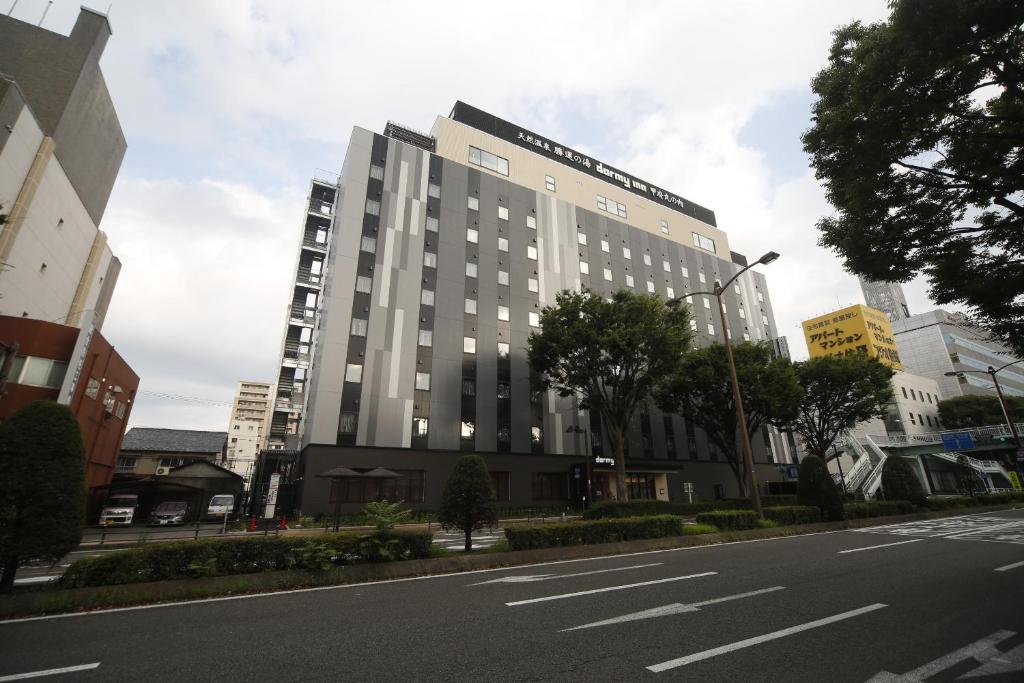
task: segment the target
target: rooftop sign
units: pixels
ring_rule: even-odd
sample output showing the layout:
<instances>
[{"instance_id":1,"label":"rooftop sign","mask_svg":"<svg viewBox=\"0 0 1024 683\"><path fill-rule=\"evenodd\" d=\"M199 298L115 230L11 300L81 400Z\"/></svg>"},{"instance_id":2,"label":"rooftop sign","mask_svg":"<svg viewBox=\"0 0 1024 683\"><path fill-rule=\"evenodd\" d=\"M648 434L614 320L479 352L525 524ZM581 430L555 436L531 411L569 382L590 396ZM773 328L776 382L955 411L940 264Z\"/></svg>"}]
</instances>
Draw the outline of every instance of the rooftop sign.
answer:
<instances>
[{"instance_id":1,"label":"rooftop sign","mask_svg":"<svg viewBox=\"0 0 1024 683\"><path fill-rule=\"evenodd\" d=\"M453 108L450 118L543 156L559 162L583 173L620 186L633 193L716 227L714 212L652 184L625 173L568 147L508 122L458 100Z\"/></svg>"},{"instance_id":2,"label":"rooftop sign","mask_svg":"<svg viewBox=\"0 0 1024 683\"><path fill-rule=\"evenodd\" d=\"M874 357L896 370L902 370L898 349L888 317L880 311L860 304L856 304L829 314L803 322L802 325L810 357L814 358L832 355L841 356L859 353Z\"/></svg>"}]
</instances>

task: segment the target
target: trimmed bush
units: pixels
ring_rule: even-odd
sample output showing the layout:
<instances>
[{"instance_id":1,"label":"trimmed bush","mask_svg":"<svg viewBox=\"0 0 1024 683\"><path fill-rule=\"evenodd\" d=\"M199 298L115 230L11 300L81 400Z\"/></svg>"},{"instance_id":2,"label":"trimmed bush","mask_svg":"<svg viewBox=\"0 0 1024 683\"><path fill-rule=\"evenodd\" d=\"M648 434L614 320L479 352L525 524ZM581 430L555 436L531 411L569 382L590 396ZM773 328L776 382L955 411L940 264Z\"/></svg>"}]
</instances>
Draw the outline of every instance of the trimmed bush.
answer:
<instances>
[{"instance_id":1,"label":"trimmed bush","mask_svg":"<svg viewBox=\"0 0 1024 683\"><path fill-rule=\"evenodd\" d=\"M797 495L789 494L775 494L773 495L765 495L761 497L762 505L764 507L794 506L799 504Z\"/></svg>"},{"instance_id":2,"label":"trimmed bush","mask_svg":"<svg viewBox=\"0 0 1024 683\"><path fill-rule=\"evenodd\" d=\"M844 506L847 518L854 519L893 515L906 514L914 512L916 508L911 502L904 500L877 501L854 503L849 503Z\"/></svg>"},{"instance_id":3,"label":"trimmed bush","mask_svg":"<svg viewBox=\"0 0 1024 683\"><path fill-rule=\"evenodd\" d=\"M759 520L757 514L751 510L718 510L697 514L696 519L697 524L705 524L712 525L721 530L741 530L757 528Z\"/></svg>"},{"instance_id":4,"label":"trimmed bush","mask_svg":"<svg viewBox=\"0 0 1024 683\"><path fill-rule=\"evenodd\" d=\"M396 531L388 533L363 534L348 532L296 537L265 537L214 539L150 544L146 546L78 560L69 567L60 581L62 587L84 587L179 579L197 576L214 576L298 569L320 571L326 568L328 558L334 565L354 562L425 558L430 556L432 536L425 532Z\"/></svg>"},{"instance_id":5,"label":"trimmed bush","mask_svg":"<svg viewBox=\"0 0 1024 683\"><path fill-rule=\"evenodd\" d=\"M800 505L819 507L824 518L831 521L843 519L843 506L841 497L825 462L817 456L809 455L804 458L800 464L798 487L798 500Z\"/></svg>"},{"instance_id":6,"label":"trimmed bush","mask_svg":"<svg viewBox=\"0 0 1024 683\"><path fill-rule=\"evenodd\" d=\"M927 500L921 483L909 463L902 457L894 456L886 459L882 470L882 488L885 499L900 501L906 500L918 506L924 506Z\"/></svg>"},{"instance_id":7,"label":"trimmed bush","mask_svg":"<svg viewBox=\"0 0 1024 683\"><path fill-rule=\"evenodd\" d=\"M610 501L601 502L584 511L582 515L584 519L596 519L619 518L668 514L683 516L690 516L703 512L722 509L749 509L751 505L749 499L724 499L691 503L650 500Z\"/></svg>"},{"instance_id":8,"label":"trimmed bush","mask_svg":"<svg viewBox=\"0 0 1024 683\"><path fill-rule=\"evenodd\" d=\"M787 506L766 507L764 510L764 515L766 519L776 522L780 525L790 525L816 523L822 521L822 514L818 507L812 506L789 505Z\"/></svg>"},{"instance_id":9,"label":"trimmed bush","mask_svg":"<svg viewBox=\"0 0 1024 683\"><path fill-rule=\"evenodd\" d=\"M528 550L544 548L616 542L677 536L684 535L683 524L679 517L672 515L649 516L512 527L504 529L511 550Z\"/></svg>"},{"instance_id":10,"label":"trimmed bush","mask_svg":"<svg viewBox=\"0 0 1024 683\"><path fill-rule=\"evenodd\" d=\"M1017 502L1024 502L1024 492L1004 492L1000 493L978 495L976 499L980 505L992 505L1007 504Z\"/></svg>"}]
</instances>

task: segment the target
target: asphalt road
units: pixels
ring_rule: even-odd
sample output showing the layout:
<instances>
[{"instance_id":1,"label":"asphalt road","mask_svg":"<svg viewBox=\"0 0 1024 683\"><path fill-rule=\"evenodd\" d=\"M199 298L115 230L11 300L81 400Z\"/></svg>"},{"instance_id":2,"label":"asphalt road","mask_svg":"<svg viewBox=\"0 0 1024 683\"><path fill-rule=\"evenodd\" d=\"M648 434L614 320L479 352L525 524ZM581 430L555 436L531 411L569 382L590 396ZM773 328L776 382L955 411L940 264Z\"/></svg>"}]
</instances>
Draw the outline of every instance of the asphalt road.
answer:
<instances>
[{"instance_id":1,"label":"asphalt road","mask_svg":"<svg viewBox=\"0 0 1024 683\"><path fill-rule=\"evenodd\" d=\"M984 683L1024 679L1024 510L877 528L343 587L56 618L0 622L0 682L7 676L72 667L88 667L50 676L85 681L304 680L500 680L906 681L976 679Z\"/></svg>"}]
</instances>

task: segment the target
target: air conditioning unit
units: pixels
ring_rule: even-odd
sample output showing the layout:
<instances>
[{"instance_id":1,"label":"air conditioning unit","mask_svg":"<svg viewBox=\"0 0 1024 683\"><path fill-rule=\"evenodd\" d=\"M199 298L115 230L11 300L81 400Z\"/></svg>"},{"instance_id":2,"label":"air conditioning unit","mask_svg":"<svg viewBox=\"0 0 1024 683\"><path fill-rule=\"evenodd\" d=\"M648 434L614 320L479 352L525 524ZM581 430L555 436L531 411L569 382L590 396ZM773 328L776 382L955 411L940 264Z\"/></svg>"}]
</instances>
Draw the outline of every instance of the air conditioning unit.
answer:
<instances>
[{"instance_id":1,"label":"air conditioning unit","mask_svg":"<svg viewBox=\"0 0 1024 683\"><path fill-rule=\"evenodd\" d=\"M156 476L163 476L168 475L170 471L170 467L158 467L155 472Z\"/></svg>"}]
</instances>

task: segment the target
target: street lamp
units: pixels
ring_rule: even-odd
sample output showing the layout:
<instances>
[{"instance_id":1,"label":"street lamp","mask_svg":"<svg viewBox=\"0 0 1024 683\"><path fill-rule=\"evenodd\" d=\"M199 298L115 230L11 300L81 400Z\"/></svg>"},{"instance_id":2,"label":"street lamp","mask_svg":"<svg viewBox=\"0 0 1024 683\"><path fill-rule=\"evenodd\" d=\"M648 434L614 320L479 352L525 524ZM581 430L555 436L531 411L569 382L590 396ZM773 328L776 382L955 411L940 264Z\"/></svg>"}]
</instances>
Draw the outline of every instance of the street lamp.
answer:
<instances>
[{"instance_id":1,"label":"street lamp","mask_svg":"<svg viewBox=\"0 0 1024 683\"><path fill-rule=\"evenodd\" d=\"M1024 447L1022 447L1021 439L1014 422L1010 417L1005 400L996 374L1004 369L1013 365L1024 362L1024 359L1019 359L995 368L989 366L987 370L965 370L953 371L944 373L945 376L959 376L965 373L981 373L990 375L995 387L1002 411L1005 419L1010 429L1016 450L1015 457L1015 462L1018 472L1024 476L1024 469L1021 464L1021 458L1024 457Z\"/></svg>"},{"instance_id":2,"label":"street lamp","mask_svg":"<svg viewBox=\"0 0 1024 683\"><path fill-rule=\"evenodd\" d=\"M747 429L741 394L732 351L728 325L722 300L722 295L737 278L755 265L766 265L778 259L780 255L776 252L769 251L757 260L738 271L723 285L716 281L713 290L709 292L703 291L688 293L667 301L666 305L672 307L678 306L685 299L698 295L713 295L717 302L724 336L737 416L741 434L741 447L747 473L749 493L753 507L759 518L763 518L763 511L754 470L750 437Z\"/></svg>"},{"instance_id":3,"label":"street lamp","mask_svg":"<svg viewBox=\"0 0 1024 683\"><path fill-rule=\"evenodd\" d=\"M566 429L566 433L579 434L584 435L586 456L586 498L584 506L585 510L590 507L592 499L592 474L591 470L592 466L592 454L590 450L588 430L583 429L576 425L572 425Z\"/></svg>"}]
</instances>

